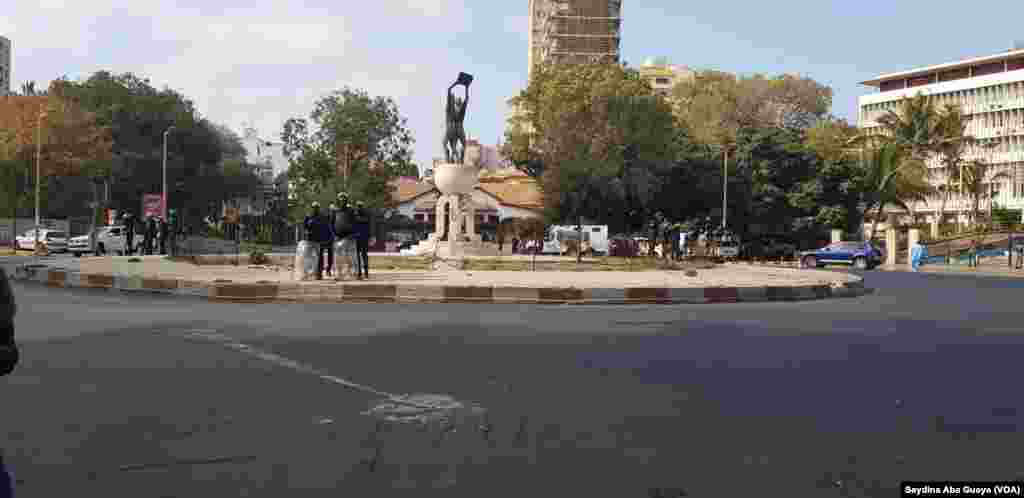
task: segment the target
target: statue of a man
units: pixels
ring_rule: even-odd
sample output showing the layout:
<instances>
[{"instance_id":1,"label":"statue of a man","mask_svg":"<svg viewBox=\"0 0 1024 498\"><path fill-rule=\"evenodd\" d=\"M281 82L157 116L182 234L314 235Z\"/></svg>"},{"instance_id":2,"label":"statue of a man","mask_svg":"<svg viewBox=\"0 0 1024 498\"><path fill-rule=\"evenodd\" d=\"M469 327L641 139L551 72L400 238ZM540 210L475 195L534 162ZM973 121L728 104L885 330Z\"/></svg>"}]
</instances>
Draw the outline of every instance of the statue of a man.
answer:
<instances>
[{"instance_id":1,"label":"statue of a man","mask_svg":"<svg viewBox=\"0 0 1024 498\"><path fill-rule=\"evenodd\" d=\"M460 73L456 82L451 85L448 90L446 110L446 131L443 143L447 163L453 163L462 164L464 160L466 135L463 124L469 100L469 87L473 80L472 76L466 73ZM453 89L459 85L465 86L465 99L461 99L454 94Z\"/></svg>"}]
</instances>

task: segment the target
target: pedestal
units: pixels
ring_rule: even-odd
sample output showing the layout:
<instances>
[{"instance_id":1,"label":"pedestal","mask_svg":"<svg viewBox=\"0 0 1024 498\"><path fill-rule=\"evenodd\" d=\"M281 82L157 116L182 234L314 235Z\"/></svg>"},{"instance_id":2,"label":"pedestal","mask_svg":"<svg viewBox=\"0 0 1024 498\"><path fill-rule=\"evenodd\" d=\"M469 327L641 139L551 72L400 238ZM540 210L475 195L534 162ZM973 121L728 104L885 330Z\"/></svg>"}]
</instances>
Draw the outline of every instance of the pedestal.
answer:
<instances>
[{"instance_id":1,"label":"pedestal","mask_svg":"<svg viewBox=\"0 0 1024 498\"><path fill-rule=\"evenodd\" d=\"M896 229L891 227L885 230L886 238L886 245L885 264L891 266L896 264L897 254L898 249L897 244L897 233Z\"/></svg>"}]
</instances>

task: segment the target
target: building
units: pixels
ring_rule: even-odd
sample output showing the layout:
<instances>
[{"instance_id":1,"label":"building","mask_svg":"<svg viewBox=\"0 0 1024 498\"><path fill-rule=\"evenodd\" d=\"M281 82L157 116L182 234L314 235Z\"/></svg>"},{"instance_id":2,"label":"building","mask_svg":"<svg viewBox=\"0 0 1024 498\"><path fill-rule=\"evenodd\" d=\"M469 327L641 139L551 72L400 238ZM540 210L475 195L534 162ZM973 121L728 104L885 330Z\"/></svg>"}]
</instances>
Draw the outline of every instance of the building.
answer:
<instances>
[{"instance_id":1,"label":"building","mask_svg":"<svg viewBox=\"0 0 1024 498\"><path fill-rule=\"evenodd\" d=\"M247 127L243 130L242 143L246 151L246 162L257 169L257 173L265 182L269 183L280 174L287 171L288 163L283 151L283 143L261 137L256 129L252 127Z\"/></svg>"},{"instance_id":2,"label":"building","mask_svg":"<svg viewBox=\"0 0 1024 498\"><path fill-rule=\"evenodd\" d=\"M950 104L959 105L970 120L968 133L982 143L967 150L965 160L982 159L995 166L993 173L1005 172L1010 179L991 182L992 202L1008 209L1024 209L1024 45L1002 53L881 75L861 83L876 90L859 98L858 126L868 132L879 127L877 119L889 111L896 111L900 99L921 94L935 98L939 106ZM945 205L945 222L965 221L965 214L970 208L969 199L955 195ZM941 199L937 196L925 202L915 202L910 208L936 222ZM944 184L946 179L938 173L932 177L935 185ZM937 169L940 165L937 157L928 158L928 166ZM982 207L990 207L987 201Z\"/></svg>"},{"instance_id":3,"label":"building","mask_svg":"<svg viewBox=\"0 0 1024 498\"><path fill-rule=\"evenodd\" d=\"M12 57L11 46L11 42L7 37L0 36L0 96L5 96L10 94L11 86L11 63Z\"/></svg>"},{"instance_id":4,"label":"building","mask_svg":"<svg viewBox=\"0 0 1024 498\"><path fill-rule=\"evenodd\" d=\"M695 71L686 66L682 66L669 64L666 58L662 57L655 58L647 58L638 70L642 78L648 81L656 92L665 96L668 96L675 84L685 79L691 79L695 76Z\"/></svg>"},{"instance_id":5,"label":"building","mask_svg":"<svg viewBox=\"0 0 1024 498\"><path fill-rule=\"evenodd\" d=\"M536 181L519 170L509 168L496 170L480 169L479 183L471 195L476 209L475 225L479 233L493 236L497 225L501 220L512 218L538 218L542 216L543 204L540 190ZM409 177L393 181L395 188L391 207L396 212L423 224L427 231L433 231L436 223L436 206L440 193L429 178L418 181Z\"/></svg>"},{"instance_id":6,"label":"building","mask_svg":"<svg viewBox=\"0 0 1024 498\"><path fill-rule=\"evenodd\" d=\"M534 65L547 60L553 60L560 63L585 62L599 60L619 62L620 53L621 25L621 0L529 0L528 36L529 40L528 65L531 73Z\"/></svg>"}]
</instances>

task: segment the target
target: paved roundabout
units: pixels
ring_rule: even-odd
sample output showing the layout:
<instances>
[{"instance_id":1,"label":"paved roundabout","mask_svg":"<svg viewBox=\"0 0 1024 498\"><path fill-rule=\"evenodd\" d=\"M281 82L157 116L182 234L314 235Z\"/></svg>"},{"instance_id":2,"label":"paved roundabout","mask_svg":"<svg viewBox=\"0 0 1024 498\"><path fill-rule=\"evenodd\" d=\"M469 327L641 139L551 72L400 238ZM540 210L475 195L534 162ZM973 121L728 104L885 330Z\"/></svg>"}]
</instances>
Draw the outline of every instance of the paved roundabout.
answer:
<instances>
[{"instance_id":1,"label":"paved roundabout","mask_svg":"<svg viewBox=\"0 0 1024 498\"><path fill-rule=\"evenodd\" d=\"M808 300L838 297L856 297L867 292L859 276L825 271L759 267L721 266L697 270L620 272L616 271L441 271L376 270L370 281L294 281L289 272L264 266L220 264L197 264L158 256L140 258L120 257L49 261L44 263L20 265L15 272L15 278L56 287L105 289L133 293L141 292L204 298L216 301L273 302L421 302L587 304L694 304Z\"/></svg>"}]
</instances>

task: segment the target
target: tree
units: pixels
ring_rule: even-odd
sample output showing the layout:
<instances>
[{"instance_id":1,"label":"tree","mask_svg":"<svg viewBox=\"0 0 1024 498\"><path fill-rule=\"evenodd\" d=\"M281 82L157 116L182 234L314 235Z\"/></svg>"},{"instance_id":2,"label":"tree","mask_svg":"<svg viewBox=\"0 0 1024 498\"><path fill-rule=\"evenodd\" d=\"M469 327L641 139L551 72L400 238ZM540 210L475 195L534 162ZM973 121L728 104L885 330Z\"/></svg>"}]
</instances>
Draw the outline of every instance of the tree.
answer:
<instances>
[{"instance_id":1,"label":"tree","mask_svg":"<svg viewBox=\"0 0 1024 498\"><path fill-rule=\"evenodd\" d=\"M371 98L365 91L346 87L319 100L308 118L292 118L285 123L282 133L285 154L289 160L289 177L293 182L297 198L301 199L298 217L308 206L307 201L334 196L337 192L345 191L373 206L382 206L390 200L389 179L417 170L411 159L411 149L414 142L406 123L393 99L386 97Z\"/></svg>"},{"instance_id":2,"label":"tree","mask_svg":"<svg viewBox=\"0 0 1024 498\"><path fill-rule=\"evenodd\" d=\"M609 213L594 206L608 207L608 201L626 202L611 197L628 197L629 177L635 172L626 167L627 156L633 152L632 167L667 164L674 160L675 126L669 103L654 94L649 85L632 71L617 64L597 63L566 65L544 63L535 67L530 84L509 102L517 110L510 118L503 153L519 168L540 180L547 219L552 222L568 218L575 212L589 211L598 219L606 219Z\"/></svg>"},{"instance_id":3,"label":"tree","mask_svg":"<svg viewBox=\"0 0 1024 498\"><path fill-rule=\"evenodd\" d=\"M970 120L962 111L960 107L955 105L947 105L940 113L938 129L939 137L935 147L941 166L936 173L940 176L939 192L941 196L941 202L938 213L940 220L944 220L946 203L951 195L960 189L961 170L965 162L965 155L968 147L978 142L967 131Z\"/></svg>"},{"instance_id":4,"label":"tree","mask_svg":"<svg viewBox=\"0 0 1024 498\"><path fill-rule=\"evenodd\" d=\"M918 159L923 160L931 153L937 150L938 145L944 137L940 112L931 98L919 93L913 97L904 97L898 102L896 110L891 110L876 120L882 127L885 139L893 141L899 145L908 148L911 156Z\"/></svg>"},{"instance_id":5,"label":"tree","mask_svg":"<svg viewBox=\"0 0 1024 498\"><path fill-rule=\"evenodd\" d=\"M971 201L971 208L970 219L972 224L977 222L981 200L992 197L995 182L1013 177L1006 171L997 171L994 165L984 160L979 159L965 162L962 169L963 174L962 179L963 191Z\"/></svg>"},{"instance_id":6,"label":"tree","mask_svg":"<svg viewBox=\"0 0 1024 498\"><path fill-rule=\"evenodd\" d=\"M864 208L865 214L872 208L876 209L868 240L873 240L879 220L885 207L892 204L910 212L905 200L916 200L921 198L926 190L921 184L926 168L921 160L913 156L909 149L898 143L892 141L883 143L878 147L871 150L864 174L862 188L870 194Z\"/></svg>"}]
</instances>

